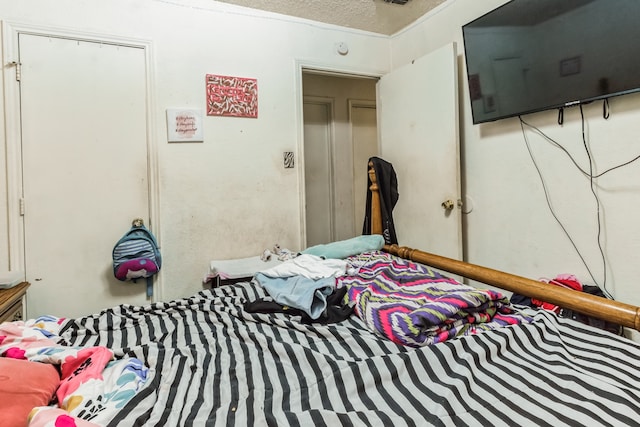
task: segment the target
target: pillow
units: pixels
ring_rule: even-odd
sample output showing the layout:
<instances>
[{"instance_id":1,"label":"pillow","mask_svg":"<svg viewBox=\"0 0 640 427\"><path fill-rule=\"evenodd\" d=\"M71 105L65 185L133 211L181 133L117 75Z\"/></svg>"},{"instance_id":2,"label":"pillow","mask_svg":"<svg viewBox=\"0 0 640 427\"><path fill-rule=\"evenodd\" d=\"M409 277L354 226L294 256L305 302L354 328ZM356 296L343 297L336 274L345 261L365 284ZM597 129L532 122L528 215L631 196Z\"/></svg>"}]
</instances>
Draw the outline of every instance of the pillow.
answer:
<instances>
[{"instance_id":1,"label":"pillow","mask_svg":"<svg viewBox=\"0 0 640 427\"><path fill-rule=\"evenodd\" d=\"M49 405L60 382L60 376L54 365L4 357L0 357L0 415L0 425L8 427L18 426L23 427L27 425L28 415L34 407Z\"/></svg>"},{"instance_id":2,"label":"pillow","mask_svg":"<svg viewBox=\"0 0 640 427\"><path fill-rule=\"evenodd\" d=\"M361 253L375 250L379 250L383 247L385 242L383 236L374 234L375 235L362 235L349 239L326 244L322 244L310 247L300 253L320 256L325 258L344 259L349 256L356 255Z\"/></svg>"}]
</instances>

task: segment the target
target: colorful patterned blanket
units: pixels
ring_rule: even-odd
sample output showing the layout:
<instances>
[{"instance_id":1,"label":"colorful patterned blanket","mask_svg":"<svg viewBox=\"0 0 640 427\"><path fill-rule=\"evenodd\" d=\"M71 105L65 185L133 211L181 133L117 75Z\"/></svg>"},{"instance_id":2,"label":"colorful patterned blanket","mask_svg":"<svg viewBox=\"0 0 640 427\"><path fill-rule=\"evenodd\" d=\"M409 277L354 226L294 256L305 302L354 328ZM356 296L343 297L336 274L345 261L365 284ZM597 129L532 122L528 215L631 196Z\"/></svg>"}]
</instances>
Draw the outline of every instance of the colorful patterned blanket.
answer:
<instances>
[{"instance_id":1,"label":"colorful patterned blanket","mask_svg":"<svg viewBox=\"0 0 640 427\"><path fill-rule=\"evenodd\" d=\"M473 334L499 327L531 321L530 317L517 312L510 304L507 297L496 291L464 285L428 267L379 251L373 251L348 258L348 262L359 271L357 275L338 278L338 286L348 286L347 298L354 306L355 312L372 330L396 343L416 347L438 343L457 336Z\"/></svg>"},{"instance_id":2,"label":"colorful patterned blanket","mask_svg":"<svg viewBox=\"0 0 640 427\"><path fill-rule=\"evenodd\" d=\"M148 370L139 359L131 358L113 360L113 352L104 346L81 347L63 346L58 333L64 320L49 316L23 322L19 321L0 324L0 356L58 365L60 373L60 383L55 394L56 405L34 408L30 415L29 427L60 426L98 426L103 425L128 402L145 383Z\"/></svg>"}]
</instances>

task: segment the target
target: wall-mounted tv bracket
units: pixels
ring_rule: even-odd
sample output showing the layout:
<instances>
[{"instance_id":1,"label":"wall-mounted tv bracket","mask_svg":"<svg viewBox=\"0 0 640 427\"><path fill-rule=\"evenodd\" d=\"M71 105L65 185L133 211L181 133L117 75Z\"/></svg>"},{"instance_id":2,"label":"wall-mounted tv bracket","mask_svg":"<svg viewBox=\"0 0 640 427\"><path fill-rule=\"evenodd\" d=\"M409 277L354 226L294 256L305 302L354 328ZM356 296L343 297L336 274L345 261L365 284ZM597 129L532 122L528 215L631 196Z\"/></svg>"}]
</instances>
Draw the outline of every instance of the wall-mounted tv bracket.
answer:
<instances>
[{"instance_id":1,"label":"wall-mounted tv bracket","mask_svg":"<svg viewBox=\"0 0 640 427\"><path fill-rule=\"evenodd\" d=\"M562 125L564 121L564 107L560 107L558 110L558 117L557 121L559 125Z\"/></svg>"},{"instance_id":2,"label":"wall-mounted tv bracket","mask_svg":"<svg viewBox=\"0 0 640 427\"><path fill-rule=\"evenodd\" d=\"M602 107L603 113L603 118L607 121L610 116L610 110L608 98L604 98L603 101L603 109ZM562 125L564 121L564 108L566 107L561 107L559 108L558 109L558 117L557 121L559 125Z\"/></svg>"}]
</instances>

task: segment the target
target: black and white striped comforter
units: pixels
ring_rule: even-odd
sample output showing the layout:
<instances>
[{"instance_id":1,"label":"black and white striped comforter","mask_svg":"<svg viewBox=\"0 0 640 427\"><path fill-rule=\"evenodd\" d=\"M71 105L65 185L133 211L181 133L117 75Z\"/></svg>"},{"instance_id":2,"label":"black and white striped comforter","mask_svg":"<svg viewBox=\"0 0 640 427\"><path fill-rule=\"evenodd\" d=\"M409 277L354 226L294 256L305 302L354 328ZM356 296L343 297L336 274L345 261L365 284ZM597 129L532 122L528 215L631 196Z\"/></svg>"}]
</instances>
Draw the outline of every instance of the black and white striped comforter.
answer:
<instances>
[{"instance_id":1,"label":"black and white striped comforter","mask_svg":"<svg viewBox=\"0 0 640 427\"><path fill-rule=\"evenodd\" d=\"M94 316L68 321L60 335L71 345L106 345L119 356L137 356L151 368L148 383L109 424L113 426L205 426L224 425L249 426L326 426L347 425L382 426L467 425L471 426L520 425L640 425L640 346L616 336L541 312L533 323L508 327L421 348L402 347L373 334L355 316L337 325L304 325L285 315L252 314L242 311L243 302L264 296L262 290L246 283L201 292L190 298L140 307L123 305Z\"/></svg>"}]
</instances>

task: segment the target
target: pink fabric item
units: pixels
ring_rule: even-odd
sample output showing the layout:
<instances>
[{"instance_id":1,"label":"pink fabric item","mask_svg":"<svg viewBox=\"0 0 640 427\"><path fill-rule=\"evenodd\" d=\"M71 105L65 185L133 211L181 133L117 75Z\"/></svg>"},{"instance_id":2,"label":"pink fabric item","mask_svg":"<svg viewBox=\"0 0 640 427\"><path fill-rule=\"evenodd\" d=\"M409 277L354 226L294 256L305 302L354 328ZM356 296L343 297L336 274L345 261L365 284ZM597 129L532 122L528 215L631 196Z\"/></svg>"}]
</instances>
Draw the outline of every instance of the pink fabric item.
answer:
<instances>
[{"instance_id":1,"label":"pink fabric item","mask_svg":"<svg viewBox=\"0 0 640 427\"><path fill-rule=\"evenodd\" d=\"M97 424L71 416L63 410L58 408L38 408L39 410L33 414L28 427L48 427L52 426L59 427L99 427Z\"/></svg>"},{"instance_id":2,"label":"pink fabric item","mask_svg":"<svg viewBox=\"0 0 640 427\"><path fill-rule=\"evenodd\" d=\"M26 359L25 354L25 350L16 347L12 347L8 349L7 349L2 356L9 358L16 359Z\"/></svg>"},{"instance_id":3,"label":"pink fabric item","mask_svg":"<svg viewBox=\"0 0 640 427\"><path fill-rule=\"evenodd\" d=\"M61 382L56 394L57 398L61 402L69 395L73 393L83 383L91 379L102 379L102 373L109 362L112 358L112 352L105 347L89 347L78 352L76 357L70 356L65 359L61 366Z\"/></svg>"},{"instance_id":4,"label":"pink fabric item","mask_svg":"<svg viewBox=\"0 0 640 427\"><path fill-rule=\"evenodd\" d=\"M553 280L541 280L541 281L554 285L578 291L583 291L583 286L574 275L568 274L561 274L556 276ZM556 305L536 299L531 298L531 303L548 311L552 311L559 314L560 307Z\"/></svg>"},{"instance_id":5,"label":"pink fabric item","mask_svg":"<svg viewBox=\"0 0 640 427\"><path fill-rule=\"evenodd\" d=\"M149 259L136 259L127 261L118 266L114 276L120 280L124 280L147 277L158 272L158 268L156 263Z\"/></svg>"},{"instance_id":6,"label":"pink fabric item","mask_svg":"<svg viewBox=\"0 0 640 427\"><path fill-rule=\"evenodd\" d=\"M34 407L45 406L49 404L53 397L54 393L60 382L60 377L55 367L49 364L9 358L0 358L0 424L4 427L23 427L27 425L28 416Z\"/></svg>"}]
</instances>

